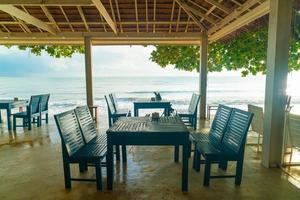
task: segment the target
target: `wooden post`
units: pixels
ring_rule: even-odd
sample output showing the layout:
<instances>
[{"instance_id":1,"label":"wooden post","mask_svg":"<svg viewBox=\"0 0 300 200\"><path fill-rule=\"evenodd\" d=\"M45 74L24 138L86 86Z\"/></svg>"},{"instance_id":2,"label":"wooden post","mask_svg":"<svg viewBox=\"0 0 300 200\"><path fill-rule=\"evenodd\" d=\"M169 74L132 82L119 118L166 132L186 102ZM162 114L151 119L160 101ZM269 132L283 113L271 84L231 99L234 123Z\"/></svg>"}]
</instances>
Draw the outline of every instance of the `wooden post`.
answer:
<instances>
[{"instance_id":1,"label":"wooden post","mask_svg":"<svg viewBox=\"0 0 300 200\"><path fill-rule=\"evenodd\" d=\"M89 107L93 106L93 96L92 71L92 46L91 39L90 37L86 37L84 38L85 52L85 66L86 84L86 94L87 104ZM91 112L93 112L91 108Z\"/></svg>"},{"instance_id":2,"label":"wooden post","mask_svg":"<svg viewBox=\"0 0 300 200\"><path fill-rule=\"evenodd\" d=\"M201 37L200 56L200 60L199 79L199 85L200 103L200 112L200 119L205 119L206 117L206 102L207 84L207 71L208 53L208 39L207 32L205 31L203 31L203 33Z\"/></svg>"},{"instance_id":3,"label":"wooden post","mask_svg":"<svg viewBox=\"0 0 300 200\"><path fill-rule=\"evenodd\" d=\"M284 133L284 122L286 98L286 93L288 69L288 62L289 42L292 6L292 0L272 0L270 3L269 28L268 35L267 70L266 82L265 103L264 128L263 141L262 164L266 167L275 167L281 164L282 160L282 153Z\"/></svg>"}]
</instances>

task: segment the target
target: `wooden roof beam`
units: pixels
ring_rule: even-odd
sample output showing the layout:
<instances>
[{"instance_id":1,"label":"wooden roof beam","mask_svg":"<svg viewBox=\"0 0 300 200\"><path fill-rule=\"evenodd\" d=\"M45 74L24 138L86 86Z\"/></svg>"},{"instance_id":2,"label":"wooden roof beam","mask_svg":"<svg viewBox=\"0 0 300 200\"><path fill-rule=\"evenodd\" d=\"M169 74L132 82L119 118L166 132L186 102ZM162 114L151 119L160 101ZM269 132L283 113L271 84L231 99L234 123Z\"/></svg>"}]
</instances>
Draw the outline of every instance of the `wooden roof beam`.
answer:
<instances>
[{"instance_id":1,"label":"wooden roof beam","mask_svg":"<svg viewBox=\"0 0 300 200\"><path fill-rule=\"evenodd\" d=\"M50 12L46 6L41 6L41 8L46 16L48 18L49 22L53 23L58 31L60 31L60 29L53 17Z\"/></svg>"},{"instance_id":2,"label":"wooden roof beam","mask_svg":"<svg viewBox=\"0 0 300 200\"><path fill-rule=\"evenodd\" d=\"M209 41L212 42L216 41L221 38L237 30L247 24L263 16L268 13L269 13L270 8L270 4L269 0L268 0L255 8L249 12L244 15L240 17L236 20L229 24L213 34L209 36Z\"/></svg>"},{"instance_id":3,"label":"wooden roof beam","mask_svg":"<svg viewBox=\"0 0 300 200\"><path fill-rule=\"evenodd\" d=\"M44 22L23 11L18 8L15 7L11 5L0 5L0 10L9 14L27 23L31 24L48 32L52 34L56 34L56 31L50 26Z\"/></svg>"},{"instance_id":4,"label":"wooden roof beam","mask_svg":"<svg viewBox=\"0 0 300 200\"><path fill-rule=\"evenodd\" d=\"M231 13L231 10L222 4L215 0L204 0L207 2L221 10L227 14Z\"/></svg>"},{"instance_id":5,"label":"wooden roof beam","mask_svg":"<svg viewBox=\"0 0 300 200\"><path fill-rule=\"evenodd\" d=\"M94 4L98 10L99 12L103 17L108 24L111 28L115 34L117 34L117 30L116 25L112 18L110 16L106 9L102 3L101 0L91 0Z\"/></svg>"},{"instance_id":6,"label":"wooden roof beam","mask_svg":"<svg viewBox=\"0 0 300 200\"><path fill-rule=\"evenodd\" d=\"M195 17L193 13L192 13L187 9L183 6L182 7L182 3L185 3L181 0L175 0L178 4L186 13L202 30L207 30L207 27L201 22L199 22L201 21L196 18L198 17Z\"/></svg>"},{"instance_id":7,"label":"wooden roof beam","mask_svg":"<svg viewBox=\"0 0 300 200\"><path fill-rule=\"evenodd\" d=\"M88 25L83 11L81 7L79 6L77 6L77 8L82 20L83 20L85 27L88 32L90 32L89 26Z\"/></svg>"}]
</instances>

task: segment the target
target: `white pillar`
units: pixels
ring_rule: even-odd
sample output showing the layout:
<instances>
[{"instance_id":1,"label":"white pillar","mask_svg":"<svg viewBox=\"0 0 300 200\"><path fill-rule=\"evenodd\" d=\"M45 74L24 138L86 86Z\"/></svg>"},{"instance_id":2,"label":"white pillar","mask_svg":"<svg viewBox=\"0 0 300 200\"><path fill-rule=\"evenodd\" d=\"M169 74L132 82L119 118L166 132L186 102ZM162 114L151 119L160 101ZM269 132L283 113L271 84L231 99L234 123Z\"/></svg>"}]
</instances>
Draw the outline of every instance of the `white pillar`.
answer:
<instances>
[{"instance_id":1,"label":"white pillar","mask_svg":"<svg viewBox=\"0 0 300 200\"><path fill-rule=\"evenodd\" d=\"M207 72L208 54L208 39L207 32L205 31L203 31L203 33L201 37L200 56L200 60L199 79L199 85L200 103L200 119L205 119L206 117L206 102L207 84Z\"/></svg>"},{"instance_id":2,"label":"white pillar","mask_svg":"<svg viewBox=\"0 0 300 200\"><path fill-rule=\"evenodd\" d=\"M85 52L85 67L86 85L86 93L87 105L89 106L93 106L93 87L92 70L92 46L91 39L90 37L86 37L84 38Z\"/></svg>"},{"instance_id":3,"label":"white pillar","mask_svg":"<svg viewBox=\"0 0 300 200\"><path fill-rule=\"evenodd\" d=\"M269 28L268 33L267 67L265 99L264 131L263 140L262 164L266 167L275 167L281 164L282 157L283 137L286 94L288 67L288 60L289 42L292 6L292 0L271 0L270 3Z\"/></svg>"}]
</instances>

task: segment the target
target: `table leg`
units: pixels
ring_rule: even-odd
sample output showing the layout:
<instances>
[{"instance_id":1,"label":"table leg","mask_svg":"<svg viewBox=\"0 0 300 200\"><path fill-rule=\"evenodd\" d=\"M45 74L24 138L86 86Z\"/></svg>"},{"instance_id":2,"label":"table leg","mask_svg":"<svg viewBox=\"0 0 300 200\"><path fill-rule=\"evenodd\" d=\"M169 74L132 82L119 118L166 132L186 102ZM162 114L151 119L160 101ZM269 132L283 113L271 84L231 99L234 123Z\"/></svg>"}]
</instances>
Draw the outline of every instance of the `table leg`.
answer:
<instances>
[{"instance_id":1,"label":"table leg","mask_svg":"<svg viewBox=\"0 0 300 200\"><path fill-rule=\"evenodd\" d=\"M183 156L182 160L183 158L182 165L182 191L188 191L188 164L189 150L188 143L187 143L183 145L183 149L182 153L183 151L182 158Z\"/></svg>"},{"instance_id":2,"label":"table leg","mask_svg":"<svg viewBox=\"0 0 300 200\"><path fill-rule=\"evenodd\" d=\"M137 117L138 117L139 113L138 112L138 108L134 107L134 116Z\"/></svg>"},{"instance_id":3,"label":"table leg","mask_svg":"<svg viewBox=\"0 0 300 200\"><path fill-rule=\"evenodd\" d=\"M11 109L9 106L7 109L7 120L8 130L12 130L11 117Z\"/></svg>"},{"instance_id":4,"label":"table leg","mask_svg":"<svg viewBox=\"0 0 300 200\"><path fill-rule=\"evenodd\" d=\"M179 145L175 145L174 152L174 162L178 163L179 161Z\"/></svg>"},{"instance_id":5,"label":"table leg","mask_svg":"<svg viewBox=\"0 0 300 200\"><path fill-rule=\"evenodd\" d=\"M114 168L113 170L114 163L113 154L113 147L112 143L108 140L107 153L107 186L108 190L112 190L113 188L114 170L113 172Z\"/></svg>"},{"instance_id":6,"label":"table leg","mask_svg":"<svg viewBox=\"0 0 300 200\"><path fill-rule=\"evenodd\" d=\"M0 123L2 123L1 110L0 111Z\"/></svg>"}]
</instances>

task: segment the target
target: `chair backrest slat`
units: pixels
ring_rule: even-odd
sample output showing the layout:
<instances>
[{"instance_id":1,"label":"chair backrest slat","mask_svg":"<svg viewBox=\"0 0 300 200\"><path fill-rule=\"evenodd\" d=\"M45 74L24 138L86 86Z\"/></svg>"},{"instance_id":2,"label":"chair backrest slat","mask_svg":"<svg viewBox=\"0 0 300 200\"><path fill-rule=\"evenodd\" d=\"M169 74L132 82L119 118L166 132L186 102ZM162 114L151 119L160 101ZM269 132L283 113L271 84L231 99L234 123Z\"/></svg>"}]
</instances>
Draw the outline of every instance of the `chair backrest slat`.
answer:
<instances>
[{"instance_id":1,"label":"chair backrest slat","mask_svg":"<svg viewBox=\"0 0 300 200\"><path fill-rule=\"evenodd\" d=\"M31 96L29 104L31 107L31 114L34 114L39 113L39 105L41 100L41 96L39 95L34 95L32 96Z\"/></svg>"},{"instance_id":2,"label":"chair backrest slat","mask_svg":"<svg viewBox=\"0 0 300 200\"><path fill-rule=\"evenodd\" d=\"M114 106L112 102L110 97L105 95L106 96L104 96L108 107L108 111L111 115L112 114L116 113L116 109L115 111Z\"/></svg>"},{"instance_id":3,"label":"chair backrest slat","mask_svg":"<svg viewBox=\"0 0 300 200\"><path fill-rule=\"evenodd\" d=\"M50 95L51 94L44 94L42 95L41 96L41 102L40 100L41 108L42 113L43 111L47 111L48 110L48 106Z\"/></svg>"},{"instance_id":4,"label":"chair backrest slat","mask_svg":"<svg viewBox=\"0 0 300 200\"><path fill-rule=\"evenodd\" d=\"M215 117L214 117L210 131L210 137L212 137L214 142L221 143L223 136L227 126L227 124L230 118L232 110L233 109L229 107L224 105L219 104L218 108Z\"/></svg>"},{"instance_id":5,"label":"chair backrest slat","mask_svg":"<svg viewBox=\"0 0 300 200\"><path fill-rule=\"evenodd\" d=\"M248 111L254 114L254 116L252 120L251 127L252 131L256 132L260 134L263 134L263 108L258 106L252 105L249 104L248 107Z\"/></svg>"},{"instance_id":6,"label":"chair backrest slat","mask_svg":"<svg viewBox=\"0 0 300 200\"><path fill-rule=\"evenodd\" d=\"M290 138L291 143L293 147L297 147L300 148L300 115L291 114L287 114L287 127L288 135Z\"/></svg>"},{"instance_id":7,"label":"chair backrest slat","mask_svg":"<svg viewBox=\"0 0 300 200\"><path fill-rule=\"evenodd\" d=\"M109 93L109 96L113 105L116 112L120 111L119 110L119 108L117 100L115 93L111 93L110 95Z\"/></svg>"},{"instance_id":8,"label":"chair backrest slat","mask_svg":"<svg viewBox=\"0 0 300 200\"><path fill-rule=\"evenodd\" d=\"M229 149L238 154L243 153L246 139L248 130L251 123L253 117L253 113L234 108L232 111L222 142L222 146Z\"/></svg>"},{"instance_id":9,"label":"chair backrest slat","mask_svg":"<svg viewBox=\"0 0 300 200\"><path fill-rule=\"evenodd\" d=\"M76 115L79 122L80 127L82 132L85 143L87 143L97 136L97 131L96 126L94 122L89 109L88 106L80 106L82 107L77 107L75 110Z\"/></svg>"},{"instance_id":10,"label":"chair backrest slat","mask_svg":"<svg viewBox=\"0 0 300 200\"><path fill-rule=\"evenodd\" d=\"M190 103L188 108L188 112L194 114L197 112L197 107L200 99L200 95L193 93L193 95L192 95Z\"/></svg>"},{"instance_id":11,"label":"chair backrest slat","mask_svg":"<svg viewBox=\"0 0 300 200\"><path fill-rule=\"evenodd\" d=\"M68 156L72 156L75 153L81 148L85 145L79 125L74 109L66 112L58 114L54 116L55 118L56 124L58 128L62 141L62 146L63 144L68 154Z\"/></svg>"}]
</instances>

